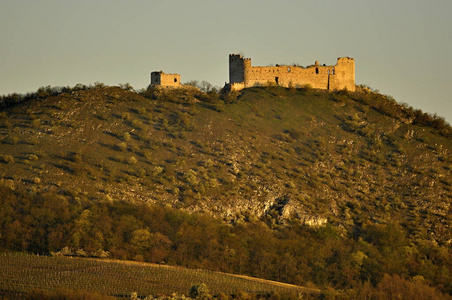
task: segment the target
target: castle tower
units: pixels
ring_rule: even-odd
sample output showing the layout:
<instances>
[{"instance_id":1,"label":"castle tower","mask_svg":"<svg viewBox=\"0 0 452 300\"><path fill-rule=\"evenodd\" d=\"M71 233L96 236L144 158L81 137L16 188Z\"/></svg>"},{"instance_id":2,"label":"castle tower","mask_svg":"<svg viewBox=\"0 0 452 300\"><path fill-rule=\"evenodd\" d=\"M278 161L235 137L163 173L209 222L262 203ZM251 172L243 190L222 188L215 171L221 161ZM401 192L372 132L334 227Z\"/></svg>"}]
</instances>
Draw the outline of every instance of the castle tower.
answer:
<instances>
[{"instance_id":1,"label":"castle tower","mask_svg":"<svg viewBox=\"0 0 452 300\"><path fill-rule=\"evenodd\" d=\"M341 57L337 59L337 63L334 69L334 78L331 78L330 83L329 90L339 90L346 89L349 91L355 91L355 62L353 58L345 57Z\"/></svg>"},{"instance_id":2,"label":"castle tower","mask_svg":"<svg viewBox=\"0 0 452 300\"><path fill-rule=\"evenodd\" d=\"M229 57L229 83L231 84L236 83L240 83L244 82L244 60L241 54L230 54Z\"/></svg>"},{"instance_id":3,"label":"castle tower","mask_svg":"<svg viewBox=\"0 0 452 300\"><path fill-rule=\"evenodd\" d=\"M245 87L249 87L251 74L251 58L244 58L243 61L243 71L244 83Z\"/></svg>"},{"instance_id":4,"label":"castle tower","mask_svg":"<svg viewBox=\"0 0 452 300\"><path fill-rule=\"evenodd\" d=\"M156 71L151 73L151 85L165 86L170 87L177 87L181 86L180 79L180 75L178 74L167 74L161 71Z\"/></svg>"}]
</instances>

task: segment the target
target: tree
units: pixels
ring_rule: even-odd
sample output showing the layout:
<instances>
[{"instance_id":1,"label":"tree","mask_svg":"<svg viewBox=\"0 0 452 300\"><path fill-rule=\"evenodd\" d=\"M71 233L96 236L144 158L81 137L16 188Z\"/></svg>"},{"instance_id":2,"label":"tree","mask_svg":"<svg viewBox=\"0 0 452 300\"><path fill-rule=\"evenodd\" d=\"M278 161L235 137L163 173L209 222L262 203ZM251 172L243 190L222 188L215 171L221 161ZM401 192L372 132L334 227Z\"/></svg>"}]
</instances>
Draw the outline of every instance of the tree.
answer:
<instances>
[{"instance_id":1,"label":"tree","mask_svg":"<svg viewBox=\"0 0 452 300\"><path fill-rule=\"evenodd\" d=\"M183 83L183 85L193 86L194 87L199 88L199 82L196 80L193 80Z\"/></svg>"},{"instance_id":2,"label":"tree","mask_svg":"<svg viewBox=\"0 0 452 300\"><path fill-rule=\"evenodd\" d=\"M130 83L121 84L121 82L119 85L122 89L130 91L133 91L134 89L131 85Z\"/></svg>"},{"instance_id":3,"label":"tree","mask_svg":"<svg viewBox=\"0 0 452 300\"><path fill-rule=\"evenodd\" d=\"M146 251L150 249L151 233L147 230L149 229L139 229L132 232L132 239L131 237L130 243L140 251Z\"/></svg>"},{"instance_id":4,"label":"tree","mask_svg":"<svg viewBox=\"0 0 452 300\"><path fill-rule=\"evenodd\" d=\"M204 80L200 82L197 80L192 80L185 83L183 84L185 85L192 86L198 88L203 92L207 93L214 92L218 92L218 91L217 87L213 86L210 82Z\"/></svg>"},{"instance_id":5,"label":"tree","mask_svg":"<svg viewBox=\"0 0 452 300\"><path fill-rule=\"evenodd\" d=\"M193 285L190 289L189 294L191 298L202 299L208 299L209 297L209 290L206 284L202 283L201 284Z\"/></svg>"},{"instance_id":6,"label":"tree","mask_svg":"<svg viewBox=\"0 0 452 300\"><path fill-rule=\"evenodd\" d=\"M206 93L208 93L212 91L213 87L214 86L210 83L204 80L202 81L201 82L199 86L200 90Z\"/></svg>"}]
</instances>

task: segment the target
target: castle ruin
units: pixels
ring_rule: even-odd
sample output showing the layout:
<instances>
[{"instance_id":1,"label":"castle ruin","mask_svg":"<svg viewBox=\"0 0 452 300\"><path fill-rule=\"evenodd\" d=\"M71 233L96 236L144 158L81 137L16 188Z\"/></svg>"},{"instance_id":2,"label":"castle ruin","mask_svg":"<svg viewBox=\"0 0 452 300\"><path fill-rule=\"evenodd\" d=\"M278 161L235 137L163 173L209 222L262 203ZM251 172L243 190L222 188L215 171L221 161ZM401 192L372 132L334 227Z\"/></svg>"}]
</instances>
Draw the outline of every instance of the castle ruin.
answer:
<instances>
[{"instance_id":1,"label":"castle ruin","mask_svg":"<svg viewBox=\"0 0 452 300\"><path fill-rule=\"evenodd\" d=\"M266 67L258 66L251 66L251 58L244 58L239 54L229 54L229 90L236 91L246 88L256 86L264 86L270 84L286 87L294 87L306 85L310 85L312 88L323 89L330 91L346 89L350 91L355 91L355 64L353 58L345 57L338 58L336 65L332 66L320 65L317 60L314 65L303 67L295 65L279 65Z\"/></svg>"},{"instance_id":2,"label":"castle ruin","mask_svg":"<svg viewBox=\"0 0 452 300\"><path fill-rule=\"evenodd\" d=\"M180 75L178 74L168 74L161 71L156 71L151 73L151 85L161 86L170 87L179 87L181 86L180 79Z\"/></svg>"},{"instance_id":3,"label":"castle ruin","mask_svg":"<svg viewBox=\"0 0 452 300\"><path fill-rule=\"evenodd\" d=\"M355 91L355 62L353 58L345 57L339 57L335 66L320 65L317 60L314 65L304 67L296 65L256 66L251 66L251 58L245 58L238 54L229 54L229 82L225 87L231 91L238 91L247 88L257 86L276 85L284 87L299 87L308 85L316 89L322 89L330 91L347 89L349 91ZM151 73L151 85L157 86L177 88L185 87L180 83L180 74L168 74L161 71L156 71Z\"/></svg>"}]
</instances>

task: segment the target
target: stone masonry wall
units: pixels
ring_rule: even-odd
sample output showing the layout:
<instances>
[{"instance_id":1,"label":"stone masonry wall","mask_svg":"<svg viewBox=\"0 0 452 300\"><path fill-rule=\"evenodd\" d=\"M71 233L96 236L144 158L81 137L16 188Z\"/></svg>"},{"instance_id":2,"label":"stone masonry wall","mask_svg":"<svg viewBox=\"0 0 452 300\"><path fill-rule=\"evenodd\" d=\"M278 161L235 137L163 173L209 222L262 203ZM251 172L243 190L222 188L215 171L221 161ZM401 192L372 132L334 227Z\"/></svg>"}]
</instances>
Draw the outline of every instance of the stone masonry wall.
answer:
<instances>
[{"instance_id":1,"label":"stone masonry wall","mask_svg":"<svg viewBox=\"0 0 452 300\"><path fill-rule=\"evenodd\" d=\"M354 60L351 58L338 58L336 66L322 66L317 63L306 68L302 67L286 65L282 66L269 67L251 66L251 60L248 58L244 58L240 55L231 54L229 58L230 66L230 82L232 90L238 90L242 88L241 82L244 88L263 85L274 84L285 87L309 85L317 89L335 90L346 89L351 91L355 91L355 71Z\"/></svg>"},{"instance_id":2,"label":"stone masonry wall","mask_svg":"<svg viewBox=\"0 0 452 300\"><path fill-rule=\"evenodd\" d=\"M179 87L181 86L180 79L180 75L178 74L168 74L164 73L161 71L151 72L151 85L156 85L174 87Z\"/></svg>"}]
</instances>

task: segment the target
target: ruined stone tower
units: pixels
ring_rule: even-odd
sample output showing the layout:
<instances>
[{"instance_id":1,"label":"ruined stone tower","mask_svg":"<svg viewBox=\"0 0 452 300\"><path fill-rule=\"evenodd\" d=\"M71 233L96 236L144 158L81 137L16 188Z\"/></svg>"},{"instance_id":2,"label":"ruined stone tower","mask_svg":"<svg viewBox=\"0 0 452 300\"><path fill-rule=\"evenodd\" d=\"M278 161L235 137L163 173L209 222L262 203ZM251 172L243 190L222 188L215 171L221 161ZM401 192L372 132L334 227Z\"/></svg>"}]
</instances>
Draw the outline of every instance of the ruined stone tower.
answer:
<instances>
[{"instance_id":1,"label":"ruined stone tower","mask_svg":"<svg viewBox=\"0 0 452 300\"><path fill-rule=\"evenodd\" d=\"M275 84L284 87L309 85L314 88L319 89L325 89L330 91L346 89L350 91L355 91L355 63L353 58L345 57L338 58L336 65L332 66L320 65L316 60L315 64L305 67L286 65L277 65L274 67L251 66L251 58L244 58L239 54L229 54L229 82L231 90L240 90L247 87L260 86L271 84Z\"/></svg>"},{"instance_id":2,"label":"ruined stone tower","mask_svg":"<svg viewBox=\"0 0 452 300\"><path fill-rule=\"evenodd\" d=\"M156 71L151 73L151 85L163 86L170 87L179 87L181 86L180 79L180 75L178 74L167 74L161 71Z\"/></svg>"}]
</instances>

